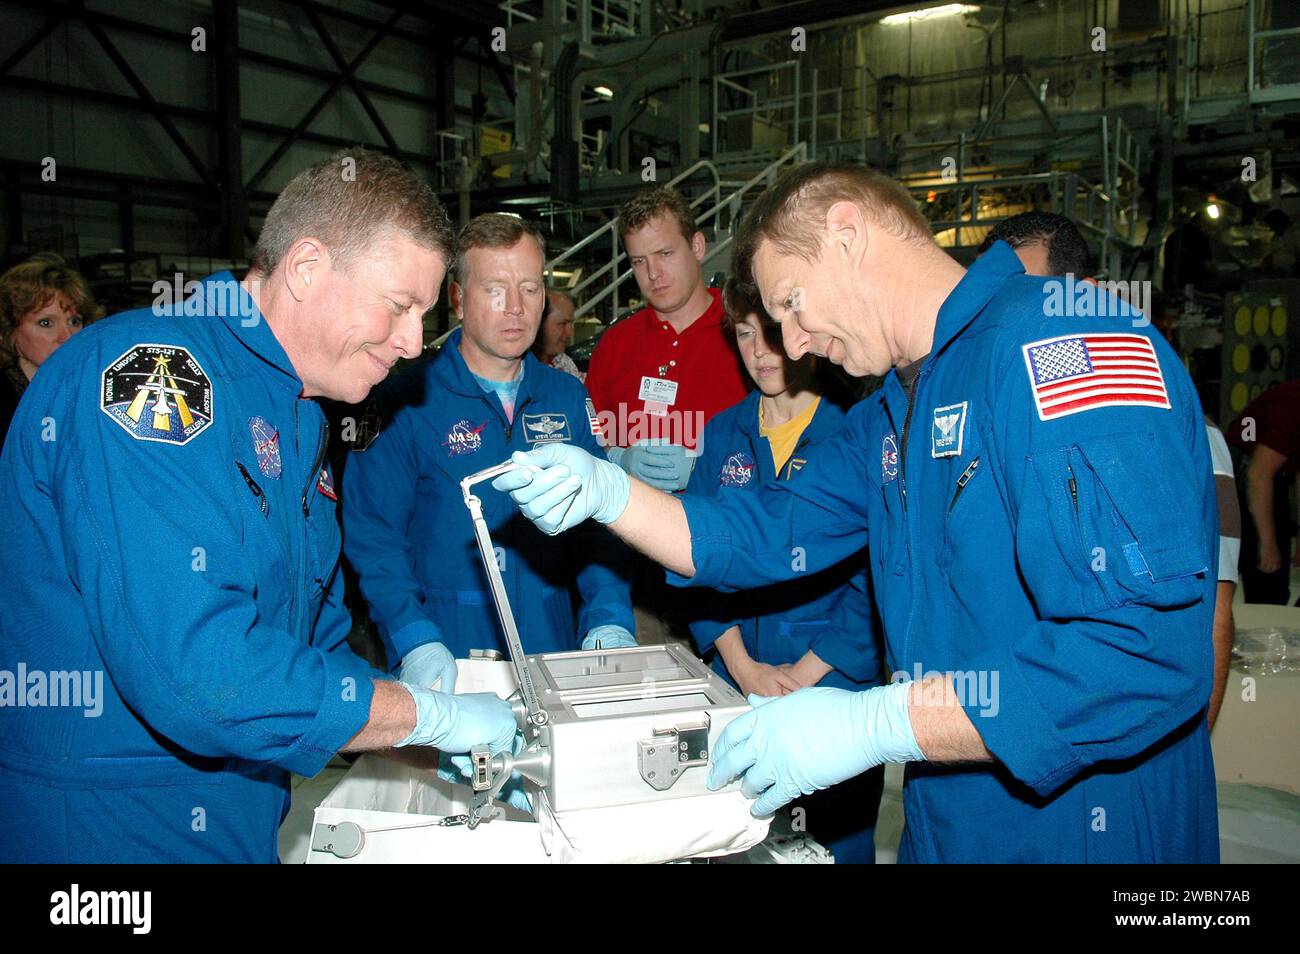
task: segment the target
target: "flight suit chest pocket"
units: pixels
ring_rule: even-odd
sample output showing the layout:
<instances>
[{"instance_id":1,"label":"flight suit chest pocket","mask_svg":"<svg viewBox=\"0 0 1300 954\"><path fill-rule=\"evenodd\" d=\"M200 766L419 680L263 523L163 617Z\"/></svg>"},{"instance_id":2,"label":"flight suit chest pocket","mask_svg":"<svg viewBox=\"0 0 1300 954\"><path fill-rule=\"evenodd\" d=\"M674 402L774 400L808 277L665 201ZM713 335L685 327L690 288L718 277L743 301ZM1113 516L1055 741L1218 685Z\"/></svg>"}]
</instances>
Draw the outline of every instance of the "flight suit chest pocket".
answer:
<instances>
[{"instance_id":1,"label":"flight suit chest pocket","mask_svg":"<svg viewBox=\"0 0 1300 954\"><path fill-rule=\"evenodd\" d=\"M1161 451L1154 434L1125 434L1083 442L1066 449L1068 478L1075 481L1078 526L1089 555L1090 565L1112 606L1134 603L1160 607L1174 607L1199 600L1210 563L1201 514L1205 478L1197 479L1188 456Z\"/></svg>"},{"instance_id":2,"label":"flight suit chest pocket","mask_svg":"<svg viewBox=\"0 0 1300 954\"><path fill-rule=\"evenodd\" d=\"M1137 604L1165 609L1190 604L1204 597L1210 562L1209 544L1201 517L1210 476L1197 474L1189 456L1161 450L1153 433L1098 436L1036 457L1033 462L1046 505L1046 513L1056 548L1064 557L1082 598L1079 608L1085 612Z\"/></svg>"},{"instance_id":3,"label":"flight suit chest pocket","mask_svg":"<svg viewBox=\"0 0 1300 954\"><path fill-rule=\"evenodd\" d=\"M341 542L341 535L337 513L337 496L328 464L324 464L306 494L307 550L305 555L308 590L311 596L313 611L318 608L318 601L329 588L336 570Z\"/></svg>"},{"instance_id":4,"label":"flight suit chest pocket","mask_svg":"<svg viewBox=\"0 0 1300 954\"><path fill-rule=\"evenodd\" d=\"M247 563L246 569L253 580L281 579L290 563L281 529L285 518L283 502L275 493L277 487L274 481L261 472L254 461L236 458L233 468L232 485L242 518L241 551ZM260 587L259 600L270 597L273 602L282 607L287 600L287 591L278 587Z\"/></svg>"}]
</instances>

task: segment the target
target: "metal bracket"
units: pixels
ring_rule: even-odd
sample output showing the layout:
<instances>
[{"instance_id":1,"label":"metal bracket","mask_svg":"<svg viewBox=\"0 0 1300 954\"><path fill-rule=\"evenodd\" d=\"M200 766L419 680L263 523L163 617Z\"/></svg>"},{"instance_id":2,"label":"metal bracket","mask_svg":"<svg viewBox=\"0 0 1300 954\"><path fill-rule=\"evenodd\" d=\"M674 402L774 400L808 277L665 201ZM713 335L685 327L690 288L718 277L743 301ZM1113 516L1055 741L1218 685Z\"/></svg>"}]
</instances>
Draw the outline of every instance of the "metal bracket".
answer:
<instances>
[{"instance_id":1,"label":"metal bracket","mask_svg":"<svg viewBox=\"0 0 1300 954\"><path fill-rule=\"evenodd\" d=\"M471 787L475 794L469 807L467 825L473 831L480 823L490 821L501 813L492 803L511 774L510 760L502 756L493 757L486 745L472 747L470 752L471 772Z\"/></svg>"},{"instance_id":2,"label":"metal bracket","mask_svg":"<svg viewBox=\"0 0 1300 954\"><path fill-rule=\"evenodd\" d=\"M315 824L311 850L330 853L341 859L350 859L360 854L365 844L365 831L354 822L343 822L336 824Z\"/></svg>"},{"instance_id":3,"label":"metal bracket","mask_svg":"<svg viewBox=\"0 0 1300 954\"><path fill-rule=\"evenodd\" d=\"M703 722L676 726L666 729L656 729L653 738L638 740L638 768L643 779L656 791L664 791L672 787L685 771L690 767L707 765L709 761L709 740L710 718L706 712Z\"/></svg>"}]
</instances>

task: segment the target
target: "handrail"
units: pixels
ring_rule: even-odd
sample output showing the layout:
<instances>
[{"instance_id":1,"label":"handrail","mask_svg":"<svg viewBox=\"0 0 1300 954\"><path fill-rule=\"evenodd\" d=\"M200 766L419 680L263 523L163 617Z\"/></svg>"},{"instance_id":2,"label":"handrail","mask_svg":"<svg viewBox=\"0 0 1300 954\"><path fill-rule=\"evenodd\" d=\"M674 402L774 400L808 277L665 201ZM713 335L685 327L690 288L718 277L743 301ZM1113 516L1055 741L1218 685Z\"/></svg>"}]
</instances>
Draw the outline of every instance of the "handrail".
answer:
<instances>
[{"instance_id":1,"label":"handrail","mask_svg":"<svg viewBox=\"0 0 1300 954\"><path fill-rule=\"evenodd\" d=\"M604 225L545 265L545 270L550 271L556 265L565 260L570 256L593 242L604 233L615 228L620 219L616 216ZM714 164L708 160L699 160L683 172L669 181L666 185L670 187L691 176L699 169L703 168L707 169L712 173L714 181L714 189L720 189L720 176Z\"/></svg>"},{"instance_id":2,"label":"handrail","mask_svg":"<svg viewBox=\"0 0 1300 954\"><path fill-rule=\"evenodd\" d=\"M787 150L727 196L722 198L720 178L714 187L692 201L692 208L696 208L712 195L717 195L714 204L695 218L698 225L713 218L715 229L715 241L719 236L718 221L724 209L731 210L728 225L730 232L725 240L715 244L702 260L701 265L731 243L737 217L743 197L760 183L770 184L775 178L777 170L789 162L806 160L808 152L807 143L801 142ZM608 285L575 309L575 318L580 318L588 314L606 299L615 294L624 281L634 273L631 267L619 273L618 267L628 257L615 246L611 255L611 260L583 280L572 292L575 298L584 290L594 284L612 270L614 274ZM547 265L549 269L591 241L602 232L616 226L619 220L615 218Z\"/></svg>"}]
</instances>

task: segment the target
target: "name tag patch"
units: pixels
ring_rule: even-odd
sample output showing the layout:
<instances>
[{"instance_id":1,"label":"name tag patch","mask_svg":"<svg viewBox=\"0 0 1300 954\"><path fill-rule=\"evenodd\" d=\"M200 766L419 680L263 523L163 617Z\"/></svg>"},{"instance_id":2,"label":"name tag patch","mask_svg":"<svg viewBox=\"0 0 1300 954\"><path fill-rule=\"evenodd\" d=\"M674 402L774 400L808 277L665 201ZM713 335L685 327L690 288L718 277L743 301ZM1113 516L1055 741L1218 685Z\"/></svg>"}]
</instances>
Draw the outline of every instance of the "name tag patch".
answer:
<instances>
[{"instance_id":1,"label":"name tag patch","mask_svg":"<svg viewBox=\"0 0 1300 954\"><path fill-rule=\"evenodd\" d=\"M968 402L934 408L933 412L931 457L936 458L962 455L964 432L967 416Z\"/></svg>"},{"instance_id":2,"label":"name tag patch","mask_svg":"<svg viewBox=\"0 0 1300 954\"><path fill-rule=\"evenodd\" d=\"M537 444L549 442L567 442L572 440L569 426L566 415L558 413L523 414L524 438L530 444Z\"/></svg>"},{"instance_id":3,"label":"name tag patch","mask_svg":"<svg viewBox=\"0 0 1300 954\"><path fill-rule=\"evenodd\" d=\"M328 467L323 467L319 472L317 484L317 490L324 496L333 501L337 501L338 497Z\"/></svg>"}]
</instances>

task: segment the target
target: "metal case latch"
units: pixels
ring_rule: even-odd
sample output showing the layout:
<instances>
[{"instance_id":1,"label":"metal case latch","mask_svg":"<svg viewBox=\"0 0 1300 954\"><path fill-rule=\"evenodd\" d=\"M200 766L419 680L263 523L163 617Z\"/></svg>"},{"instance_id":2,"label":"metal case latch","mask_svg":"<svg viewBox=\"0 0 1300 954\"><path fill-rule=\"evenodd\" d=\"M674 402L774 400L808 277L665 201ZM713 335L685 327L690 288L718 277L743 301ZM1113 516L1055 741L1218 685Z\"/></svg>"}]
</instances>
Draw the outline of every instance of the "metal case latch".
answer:
<instances>
[{"instance_id":1,"label":"metal case latch","mask_svg":"<svg viewBox=\"0 0 1300 954\"><path fill-rule=\"evenodd\" d=\"M658 791L670 789L689 767L708 765L710 720L707 712L702 722L680 725L666 729L656 729L653 738L638 740L638 765L641 776L651 787Z\"/></svg>"}]
</instances>

